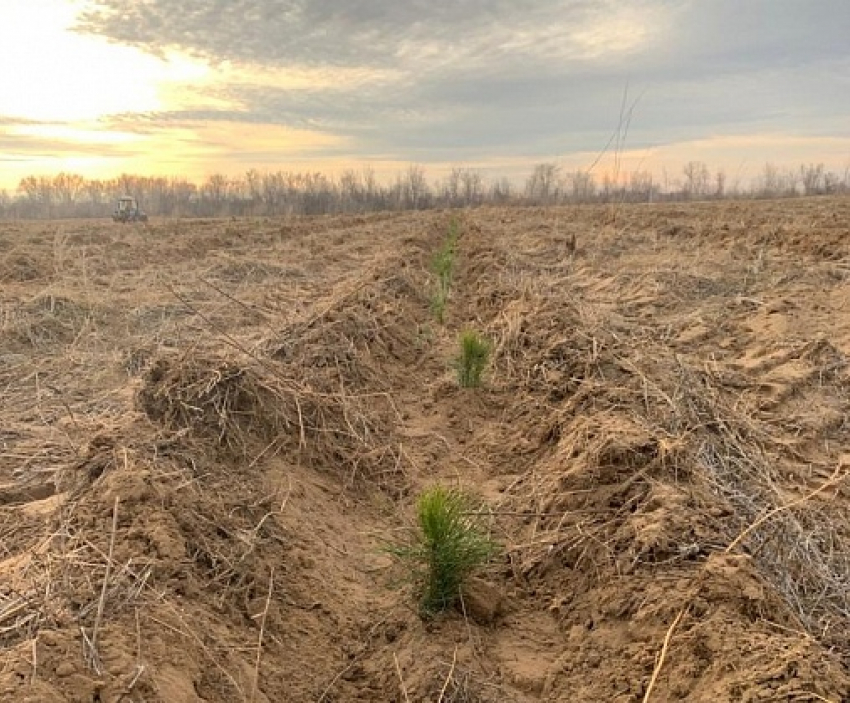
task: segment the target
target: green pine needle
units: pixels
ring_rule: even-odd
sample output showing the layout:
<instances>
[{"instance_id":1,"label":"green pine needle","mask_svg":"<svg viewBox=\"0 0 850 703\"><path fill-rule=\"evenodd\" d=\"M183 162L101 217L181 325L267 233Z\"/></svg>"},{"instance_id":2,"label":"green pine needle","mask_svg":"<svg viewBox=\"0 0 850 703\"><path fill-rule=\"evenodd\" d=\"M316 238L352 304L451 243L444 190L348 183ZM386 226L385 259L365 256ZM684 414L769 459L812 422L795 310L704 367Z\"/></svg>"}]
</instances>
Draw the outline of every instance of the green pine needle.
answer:
<instances>
[{"instance_id":1,"label":"green pine needle","mask_svg":"<svg viewBox=\"0 0 850 703\"><path fill-rule=\"evenodd\" d=\"M460 386L466 388L476 388L481 386L483 374L489 361L491 349L490 343L473 331L465 331L460 338L460 353L455 363Z\"/></svg>"},{"instance_id":2,"label":"green pine needle","mask_svg":"<svg viewBox=\"0 0 850 703\"><path fill-rule=\"evenodd\" d=\"M458 490L435 486L422 493L417 502L418 529L411 544L389 549L411 567L419 592L423 614L430 615L451 608L459 598L462 585L469 576L488 561L494 550L493 544L487 536L480 523L480 515L473 510L473 504L467 495Z\"/></svg>"}]
</instances>

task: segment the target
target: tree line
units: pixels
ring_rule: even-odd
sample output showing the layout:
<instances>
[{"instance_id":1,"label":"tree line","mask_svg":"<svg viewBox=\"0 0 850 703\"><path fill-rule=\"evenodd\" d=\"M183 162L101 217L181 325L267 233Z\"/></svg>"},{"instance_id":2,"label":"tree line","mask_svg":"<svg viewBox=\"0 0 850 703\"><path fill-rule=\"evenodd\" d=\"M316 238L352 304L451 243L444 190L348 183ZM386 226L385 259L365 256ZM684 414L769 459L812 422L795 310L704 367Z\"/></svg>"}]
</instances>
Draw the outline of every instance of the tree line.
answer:
<instances>
[{"instance_id":1,"label":"tree line","mask_svg":"<svg viewBox=\"0 0 850 703\"><path fill-rule=\"evenodd\" d=\"M662 172L661 177L648 171L605 174L600 178L588 170L566 170L555 163L539 163L521 185L506 178L488 179L475 168L455 167L441 180L429 181L422 166L412 165L389 181L379 181L372 168L350 169L333 178L318 172L261 172L252 169L237 178L212 173L200 185L185 178L151 177L126 174L111 180L88 179L79 174L63 172L53 176L29 176L21 180L14 194L0 189L0 219L100 218L110 216L116 199L125 194L134 195L149 215L163 217L230 217L303 215L442 208L476 207L486 204L541 205L579 203L686 201L743 197L768 198L850 193L850 166L841 174L826 170L822 163L782 169L768 162L759 176L743 186L737 179L731 183L722 169L711 171L705 163L692 160L677 174Z\"/></svg>"}]
</instances>

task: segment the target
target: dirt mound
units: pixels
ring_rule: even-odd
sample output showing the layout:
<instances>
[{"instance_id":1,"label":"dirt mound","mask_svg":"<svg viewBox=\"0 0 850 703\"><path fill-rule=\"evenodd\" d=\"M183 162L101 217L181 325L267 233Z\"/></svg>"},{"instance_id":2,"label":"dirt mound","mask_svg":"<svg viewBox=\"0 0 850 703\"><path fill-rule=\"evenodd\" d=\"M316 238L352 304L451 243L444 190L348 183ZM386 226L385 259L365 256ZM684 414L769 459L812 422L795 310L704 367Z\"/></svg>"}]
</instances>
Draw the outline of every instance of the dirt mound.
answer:
<instances>
[{"instance_id":1,"label":"dirt mound","mask_svg":"<svg viewBox=\"0 0 850 703\"><path fill-rule=\"evenodd\" d=\"M52 272L46 259L39 255L31 253L30 251L13 248L4 253L0 261L0 282L7 283L17 282L21 283L37 281L49 277Z\"/></svg>"},{"instance_id":2,"label":"dirt mound","mask_svg":"<svg viewBox=\"0 0 850 703\"><path fill-rule=\"evenodd\" d=\"M524 291L511 300L509 294L504 294L505 300L498 315L488 330L494 341L493 366L495 375L505 384L515 389L543 395L553 402L558 402L575 393L583 381L590 376L610 336L605 329L594 329L590 321L582 319L582 309L576 301L566 300L557 305L547 305L544 296Z\"/></svg>"},{"instance_id":3,"label":"dirt mound","mask_svg":"<svg viewBox=\"0 0 850 703\"><path fill-rule=\"evenodd\" d=\"M397 491L403 487L402 460L390 439L392 433L386 417L366 407L360 398L342 393L327 393L315 390L309 384L309 373L297 381L287 376L287 368L257 358L248 366L228 359L183 356L157 359L146 371L137 397L139 408L153 421L172 431L185 432L205 446L212 446L230 456L249 458L254 462L263 456L281 454L320 469L340 472L351 485L366 480Z\"/></svg>"},{"instance_id":4,"label":"dirt mound","mask_svg":"<svg viewBox=\"0 0 850 703\"><path fill-rule=\"evenodd\" d=\"M310 379L325 390L350 388L356 391L384 391L403 385L411 370L423 358L430 321L428 310L426 260L428 244L417 236L401 246L402 251L393 253L355 279L335 289L312 310L275 335L268 344L272 357L292 368L310 369Z\"/></svg>"},{"instance_id":5,"label":"dirt mound","mask_svg":"<svg viewBox=\"0 0 850 703\"><path fill-rule=\"evenodd\" d=\"M233 674L206 680L197 674L197 663L209 655L217 664L220 656L207 650L212 632L196 629L193 612L180 605L186 600L202 602L226 621L253 617L252 600L275 590L269 576L278 568L280 590L288 545L276 521L268 519L280 509L280 495L258 492L263 482L203 465L189 449L144 437L103 436L93 441L82 460L69 468L63 482L74 487L64 500L38 516L48 533L14 536L17 555L0 564L8 589L1 615L6 626L4 645L11 657L12 666L0 680L3 695L23 700L38 666L39 685L31 700L115 700L132 692L131 700L184 700L185 691L197 690L197 699L210 695L225 698L246 687L248 679L236 680ZM141 662L143 648L156 657L159 627L167 626L187 638L180 652L171 652L171 675L163 660L152 676ZM32 673L27 678L16 677L21 665ZM83 658L76 657L82 633Z\"/></svg>"},{"instance_id":6,"label":"dirt mound","mask_svg":"<svg viewBox=\"0 0 850 703\"><path fill-rule=\"evenodd\" d=\"M243 366L226 359L214 359L184 356L158 359L152 363L144 375L142 387L137 396L140 409L151 419L172 430L187 430L198 437L235 454L245 454L251 440L269 441L285 432L297 432L297 408L293 408L293 417L286 416L286 405L273 387L259 379L257 373Z\"/></svg>"},{"instance_id":7,"label":"dirt mound","mask_svg":"<svg viewBox=\"0 0 850 703\"><path fill-rule=\"evenodd\" d=\"M585 682L584 673L601 658L636 657L610 666L623 671L653 671L654 659L646 656L647 633L660 640L658 621L669 623L684 613L678 636L702 642L704 665L691 649L683 658L691 669L673 670L665 681L674 697L735 699L755 687L765 692L754 701L807 695L842 696L849 683L837 660L827 667L797 666L802 651L811 651L815 640L847 652L848 521L835 499L850 495L847 462L838 449L815 451L812 444L829 436L839 441L846 433L830 419L839 407L849 410L846 360L833 344L822 339L763 354L757 363L735 360L706 367L666 343L677 332L668 320L663 334L651 319L643 329L628 323L630 301L585 296L584 271L553 278L543 292L505 279L476 288L476 267L468 268L469 286L479 297L472 309L494 311L487 328L495 342L493 383L516 396L507 411L508 427L487 436L487 461L514 477L499 506L511 515L527 515L510 550L511 572L552 602L578 650L569 649L544 684L549 695L569 691L581 700L627 700L646 691L632 679ZM745 674L724 676L711 662L725 650L746 657ZM467 239L469 259L492 258L492 243ZM798 450L774 429L783 422L796 429ZM796 399L804 395L820 409L804 416ZM707 293L728 301L737 292L717 285ZM718 585L717 578L744 569L749 576ZM809 632L806 646L787 649L799 631ZM658 287L656 305L679 304ZM731 547L752 555L717 557ZM800 477L794 489L788 483L789 475ZM669 582L661 588L649 584L659 579ZM702 345L712 330L704 327Z\"/></svg>"},{"instance_id":8,"label":"dirt mound","mask_svg":"<svg viewBox=\"0 0 850 703\"><path fill-rule=\"evenodd\" d=\"M257 284L272 279L300 279L305 277L304 271L296 267L284 267L275 265L262 261L225 260L213 266L207 271L207 275L213 278L232 283L249 284Z\"/></svg>"},{"instance_id":9,"label":"dirt mound","mask_svg":"<svg viewBox=\"0 0 850 703\"><path fill-rule=\"evenodd\" d=\"M387 277L370 275L352 290L338 293L315 317L295 323L275 337L274 358L278 361L311 369L316 376L323 375L326 387L346 385L359 390L366 388L382 390L392 386L392 380L387 376L397 371L399 365L414 365L421 354L421 340L417 339L417 333L427 322L427 303L420 288L402 273L391 273Z\"/></svg>"},{"instance_id":10,"label":"dirt mound","mask_svg":"<svg viewBox=\"0 0 850 703\"><path fill-rule=\"evenodd\" d=\"M92 306L79 302L68 296L45 293L17 307L5 332L10 340L26 347L45 347L73 344L95 321L97 313Z\"/></svg>"},{"instance_id":11,"label":"dirt mound","mask_svg":"<svg viewBox=\"0 0 850 703\"><path fill-rule=\"evenodd\" d=\"M315 566L315 555L328 551L325 530L304 534L305 513L332 511L333 497L325 496L300 474L303 465L333 477L334 484L399 485L397 449L383 445L392 432L358 424L376 422L347 398L333 398L299 390L257 365L241 366L228 358L158 358L143 378L136 402L156 425L148 425L129 415L125 424L93 437L56 477L62 493L48 498L19 492L6 504L4 517L15 522L14 539L6 542L9 555L0 565L6 589L0 595L0 616L10 668L0 678L0 691L9 699L54 700L281 700L303 685L306 698L314 697L331 663L313 671L316 683L294 684L301 660L271 667L275 672L259 692L254 651L284 663L293 660L286 634L293 625L329 641L345 603L345 587L332 607L323 605L316 593L328 575L300 575L301 570L326 572ZM312 494L313 501L286 514L292 494ZM269 474L269 462L286 467L288 477ZM332 581L342 578L332 563ZM83 657L74 656L82 641ZM352 541L337 529L343 543Z\"/></svg>"}]
</instances>

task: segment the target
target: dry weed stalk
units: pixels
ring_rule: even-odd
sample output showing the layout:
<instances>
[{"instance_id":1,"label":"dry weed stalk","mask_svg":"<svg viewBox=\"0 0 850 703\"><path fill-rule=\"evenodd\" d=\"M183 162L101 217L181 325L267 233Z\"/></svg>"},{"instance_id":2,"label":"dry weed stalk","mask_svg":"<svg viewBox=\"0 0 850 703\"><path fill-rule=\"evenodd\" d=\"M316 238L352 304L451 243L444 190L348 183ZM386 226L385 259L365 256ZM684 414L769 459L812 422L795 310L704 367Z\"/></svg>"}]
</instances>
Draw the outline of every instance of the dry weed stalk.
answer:
<instances>
[{"instance_id":1,"label":"dry weed stalk","mask_svg":"<svg viewBox=\"0 0 850 703\"><path fill-rule=\"evenodd\" d=\"M97 673L100 673L100 659L97 647L99 630L103 615L106 600L107 590L113 562L114 549L118 518L119 497L117 495L114 502L109 545L108 550L105 570L102 587L91 635L91 657Z\"/></svg>"},{"instance_id":2,"label":"dry weed stalk","mask_svg":"<svg viewBox=\"0 0 850 703\"><path fill-rule=\"evenodd\" d=\"M269 577L269 585L263 611L260 615L260 624L258 638L257 651L256 655L253 680L250 699L251 703L255 702L259 687L260 667L262 655L263 639L265 631L266 621L271 601L274 584L274 568L272 567Z\"/></svg>"},{"instance_id":3,"label":"dry weed stalk","mask_svg":"<svg viewBox=\"0 0 850 703\"><path fill-rule=\"evenodd\" d=\"M406 703L410 703L410 699L408 694L399 663L396 653L394 651L393 655L393 659L395 668L399 681L399 685L404 699Z\"/></svg>"},{"instance_id":4,"label":"dry weed stalk","mask_svg":"<svg viewBox=\"0 0 850 703\"><path fill-rule=\"evenodd\" d=\"M654 688L664 663L671 639L677 627L687 612L689 605L681 609L670 625L666 632L661 649L656 659L656 662L651 677L646 689L643 699L643 703L649 703Z\"/></svg>"},{"instance_id":5,"label":"dry weed stalk","mask_svg":"<svg viewBox=\"0 0 850 703\"><path fill-rule=\"evenodd\" d=\"M850 474L850 470L843 470L844 466L839 463L832 475L826 481L813 491L802 497L779 506L772 509L757 519L740 533L729 545L725 550L727 554L735 549L750 533L757 529L763 524L780 513L802 505L806 503L819 494L842 483Z\"/></svg>"},{"instance_id":6,"label":"dry weed stalk","mask_svg":"<svg viewBox=\"0 0 850 703\"><path fill-rule=\"evenodd\" d=\"M458 647L455 645L452 661L447 675L438 697L437 703L443 703L447 691L450 683L452 682L457 661L457 655Z\"/></svg>"}]
</instances>

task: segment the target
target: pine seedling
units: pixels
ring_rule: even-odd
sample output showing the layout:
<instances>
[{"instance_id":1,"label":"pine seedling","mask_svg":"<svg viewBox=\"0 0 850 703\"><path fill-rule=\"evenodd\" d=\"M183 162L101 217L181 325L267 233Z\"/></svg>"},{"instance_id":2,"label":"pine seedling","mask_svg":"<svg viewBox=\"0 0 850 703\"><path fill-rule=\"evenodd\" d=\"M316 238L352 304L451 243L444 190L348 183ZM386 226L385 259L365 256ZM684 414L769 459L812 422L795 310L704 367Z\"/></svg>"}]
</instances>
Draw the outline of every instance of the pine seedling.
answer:
<instances>
[{"instance_id":1,"label":"pine seedling","mask_svg":"<svg viewBox=\"0 0 850 703\"><path fill-rule=\"evenodd\" d=\"M423 615L429 616L452 607L459 599L464 582L488 561L495 548L481 524L480 513L475 511L473 501L461 490L435 486L421 493L417 502L417 528L411 545L391 548L391 552L410 566L418 592Z\"/></svg>"},{"instance_id":2,"label":"pine seedling","mask_svg":"<svg viewBox=\"0 0 850 703\"><path fill-rule=\"evenodd\" d=\"M481 386L483 374L488 363L491 349L490 343L475 332L470 330L463 333L460 338L460 352L455 362L459 385L465 388L476 388Z\"/></svg>"}]
</instances>

